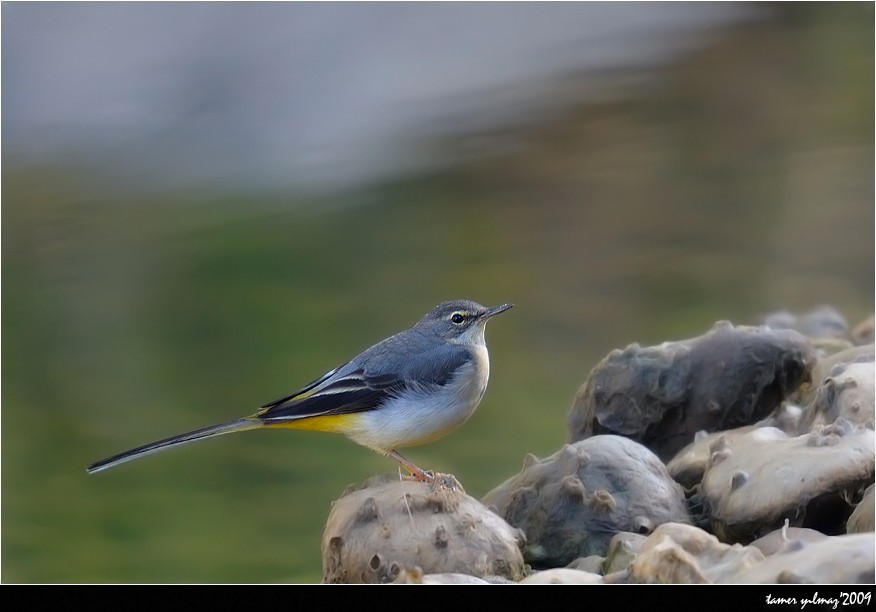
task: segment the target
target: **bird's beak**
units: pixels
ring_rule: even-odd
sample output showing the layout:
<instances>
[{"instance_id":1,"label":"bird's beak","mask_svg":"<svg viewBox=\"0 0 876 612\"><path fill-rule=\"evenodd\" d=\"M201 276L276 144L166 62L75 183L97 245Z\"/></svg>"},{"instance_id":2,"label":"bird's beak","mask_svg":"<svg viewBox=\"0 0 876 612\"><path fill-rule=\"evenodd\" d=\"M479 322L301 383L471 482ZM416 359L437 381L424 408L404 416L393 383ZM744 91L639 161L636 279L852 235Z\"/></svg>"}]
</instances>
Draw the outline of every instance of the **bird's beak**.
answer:
<instances>
[{"instance_id":1,"label":"bird's beak","mask_svg":"<svg viewBox=\"0 0 876 612\"><path fill-rule=\"evenodd\" d=\"M508 303L487 309L481 316L485 321L495 315L505 311L513 307L514 304Z\"/></svg>"}]
</instances>

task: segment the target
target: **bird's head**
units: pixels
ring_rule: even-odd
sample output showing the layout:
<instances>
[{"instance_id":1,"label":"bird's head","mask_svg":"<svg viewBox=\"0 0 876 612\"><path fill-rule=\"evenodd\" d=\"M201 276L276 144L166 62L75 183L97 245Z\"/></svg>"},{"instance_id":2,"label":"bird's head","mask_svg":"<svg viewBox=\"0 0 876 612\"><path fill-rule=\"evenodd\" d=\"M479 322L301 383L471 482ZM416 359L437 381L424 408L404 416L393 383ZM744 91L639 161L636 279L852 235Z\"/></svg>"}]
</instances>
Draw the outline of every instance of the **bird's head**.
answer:
<instances>
[{"instance_id":1,"label":"bird's head","mask_svg":"<svg viewBox=\"0 0 876 612\"><path fill-rule=\"evenodd\" d=\"M511 308L513 304L508 303L493 307L487 307L469 300L455 300L443 302L434 307L417 323L417 327L426 327L449 342L464 344L478 344L484 342L484 331L486 323L493 316Z\"/></svg>"}]
</instances>

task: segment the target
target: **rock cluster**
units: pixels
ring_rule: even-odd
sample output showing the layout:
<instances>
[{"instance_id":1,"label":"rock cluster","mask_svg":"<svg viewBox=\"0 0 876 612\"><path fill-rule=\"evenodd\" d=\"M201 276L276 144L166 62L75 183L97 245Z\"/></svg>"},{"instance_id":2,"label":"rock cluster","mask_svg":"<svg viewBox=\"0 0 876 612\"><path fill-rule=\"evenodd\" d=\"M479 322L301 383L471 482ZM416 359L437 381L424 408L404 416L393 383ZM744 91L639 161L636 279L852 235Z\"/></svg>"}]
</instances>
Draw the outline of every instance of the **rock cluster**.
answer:
<instances>
[{"instance_id":1,"label":"rock cluster","mask_svg":"<svg viewBox=\"0 0 876 612\"><path fill-rule=\"evenodd\" d=\"M568 443L548 458L525 457L523 469L475 501L452 476L439 476L432 484L375 478L360 489L349 491L333 504L323 539L324 582L582 584L684 583L873 583L876 576L874 521L874 474L876 470L873 318L851 328L836 310L825 307L799 317L784 311L768 316L758 328L720 322L702 336L652 347L632 346L612 352L594 367L575 398L567 420Z\"/></svg>"}]
</instances>

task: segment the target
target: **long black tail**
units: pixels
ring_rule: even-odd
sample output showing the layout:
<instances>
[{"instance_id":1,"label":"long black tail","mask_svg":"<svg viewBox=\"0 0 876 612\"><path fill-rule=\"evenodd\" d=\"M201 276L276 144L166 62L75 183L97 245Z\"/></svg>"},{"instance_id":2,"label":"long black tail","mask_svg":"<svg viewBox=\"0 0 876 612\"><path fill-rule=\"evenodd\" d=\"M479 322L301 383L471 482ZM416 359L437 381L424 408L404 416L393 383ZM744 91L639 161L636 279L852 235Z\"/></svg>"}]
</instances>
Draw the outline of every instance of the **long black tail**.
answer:
<instances>
[{"instance_id":1,"label":"long black tail","mask_svg":"<svg viewBox=\"0 0 876 612\"><path fill-rule=\"evenodd\" d=\"M87 468L87 473L95 473L143 456L161 451L171 447L211 437L244 430L257 428L263 426L262 422L258 419L250 418L241 418L229 422L208 427L170 437L120 453L94 463Z\"/></svg>"}]
</instances>

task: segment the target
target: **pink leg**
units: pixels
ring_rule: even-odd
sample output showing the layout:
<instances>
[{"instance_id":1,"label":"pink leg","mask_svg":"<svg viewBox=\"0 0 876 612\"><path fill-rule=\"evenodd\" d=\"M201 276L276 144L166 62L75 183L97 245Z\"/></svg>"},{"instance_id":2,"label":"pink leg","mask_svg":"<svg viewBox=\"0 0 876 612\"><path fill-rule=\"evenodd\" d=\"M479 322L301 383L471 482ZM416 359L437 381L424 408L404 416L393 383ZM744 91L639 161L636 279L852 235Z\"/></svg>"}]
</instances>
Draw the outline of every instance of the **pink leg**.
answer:
<instances>
[{"instance_id":1,"label":"pink leg","mask_svg":"<svg viewBox=\"0 0 876 612\"><path fill-rule=\"evenodd\" d=\"M410 472L411 476L405 479L416 480L424 482L432 482L434 479L434 475L425 471L406 459L395 450L390 450L387 454L396 460L406 469Z\"/></svg>"}]
</instances>

